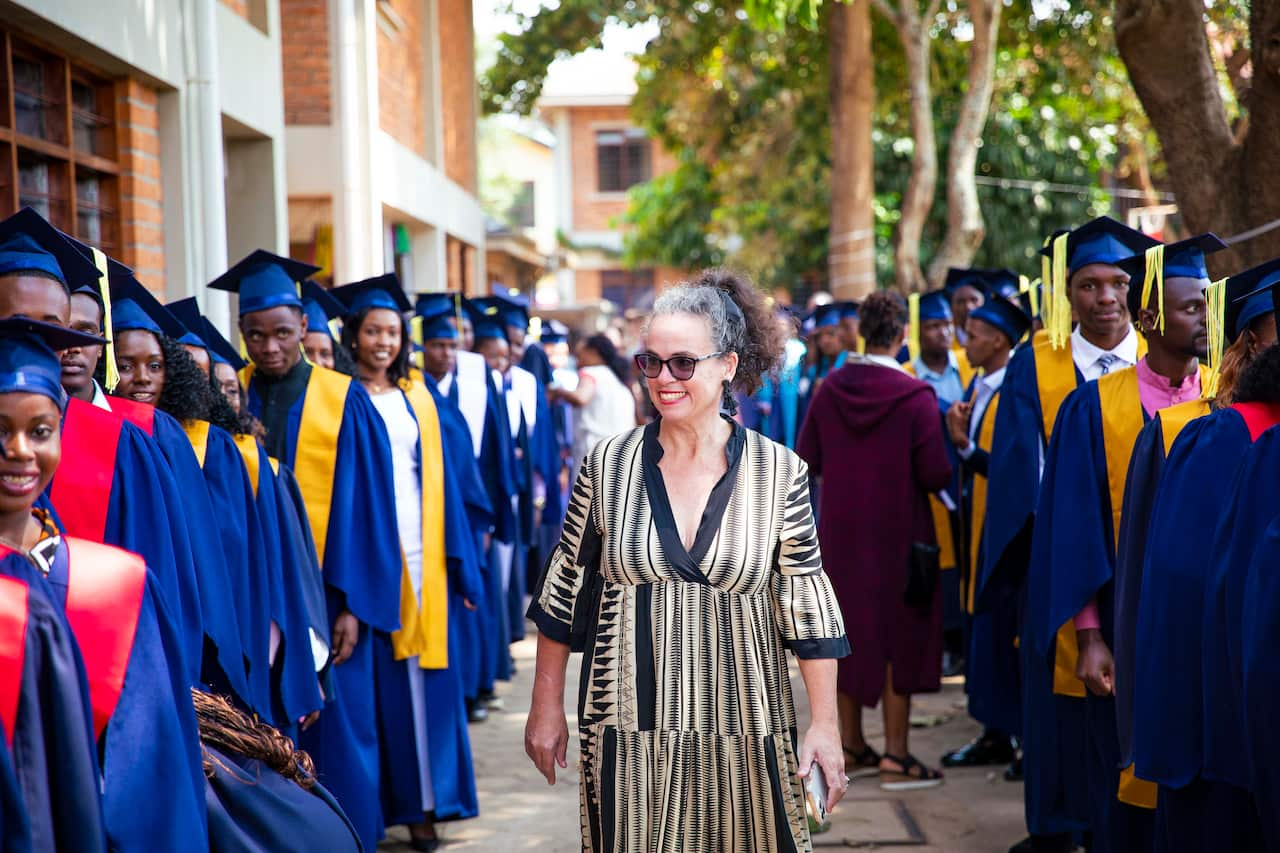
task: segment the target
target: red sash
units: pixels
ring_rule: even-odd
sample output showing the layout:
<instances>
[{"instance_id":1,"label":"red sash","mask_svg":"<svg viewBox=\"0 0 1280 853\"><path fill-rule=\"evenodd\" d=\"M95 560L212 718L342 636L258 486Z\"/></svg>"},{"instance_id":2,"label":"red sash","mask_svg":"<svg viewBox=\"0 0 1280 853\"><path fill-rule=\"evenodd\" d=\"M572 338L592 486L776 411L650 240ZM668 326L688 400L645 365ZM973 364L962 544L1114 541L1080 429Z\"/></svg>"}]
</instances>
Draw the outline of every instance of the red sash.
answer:
<instances>
[{"instance_id":1,"label":"red sash","mask_svg":"<svg viewBox=\"0 0 1280 853\"><path fill-rule=\"evenodd\" d=\"M104 538L110 496L114 479L116 453L124 421L121 416L98 408L75 398L70 398L63 421L61 461L51 485L50 496L55 509L68 534L100 541Z\"/></svg>"},{"instance_id":2,"label":"red sash","mask_svg":"<svg viewBox=\"0 0 1280 853\"><path fill-rule=\"evenodd\" d=\"M112 411L120 415L126 420L143 430L149 436L154 436L155 406L119 397L112 397L110 403Z\"/></svg>"},{"instance_id":3,"label":"red sash","mask_svg":"<svg viewBox=\"0 0 1280 853\"><path fill-rule=\"evenodd\" d=\"M8 743L12 744L21 693L25 651L25 638L28 614L28 587L24 582L6 577L0 577L0 719L3 723Z\"/></svg>"},{"instance_id":4,"label":"red sash","mask_svg":"<svg viewBox=\"0 0 1280 853\"><path fill-rule=\"evenodd\" d=\"M142 558L130 552L77 538L64 537L68 551L68 589L65 612L80 649L88 679L93 713L95 736L101 735L119 700L137 628L145 583L146 566Z\"/></svg>"},{"instance_id":5,"label":"red sash","mask_svg":"<svg viewBox=\"0 0 1280 853\"><path fill-rule=\"evenodd\" d=\"M1272 404L1257 402L1234 403L1230 407L1239 413L1244 420L1250 433L1251 441L1256 441L1264 431L1280 422L1280 404Z\"/></svg>"}]
</instances>

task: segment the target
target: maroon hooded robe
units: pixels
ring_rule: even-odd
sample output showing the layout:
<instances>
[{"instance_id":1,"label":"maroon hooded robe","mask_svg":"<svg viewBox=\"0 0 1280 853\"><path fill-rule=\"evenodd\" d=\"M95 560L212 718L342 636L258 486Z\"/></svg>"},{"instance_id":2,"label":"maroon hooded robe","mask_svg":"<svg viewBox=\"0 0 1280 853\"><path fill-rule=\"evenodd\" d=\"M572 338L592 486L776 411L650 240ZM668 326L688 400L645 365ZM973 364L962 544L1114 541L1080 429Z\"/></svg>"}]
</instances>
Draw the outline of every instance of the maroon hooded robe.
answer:
<instances>
[{"instance_id":1,"label":"maroon hooded robe","mask_svg":"<svg viewBox=\"0 0 1280 853\"><path fill-rule=\"evenodd\" d=\"M821 481L817 529L825 567L844 615L852 655L839 660L838 689L868 707L875 707L883 694L886 664L893 664L894 691L903 695L939 689L942 636L940 595L936 592L930 609L917 609L904 604L912 541L936 543L927 496L947 486L951 472L935 395L930 386L891 366L855 361L827 376L811 403L795 449Z\"/></svg>"}]
</instances>

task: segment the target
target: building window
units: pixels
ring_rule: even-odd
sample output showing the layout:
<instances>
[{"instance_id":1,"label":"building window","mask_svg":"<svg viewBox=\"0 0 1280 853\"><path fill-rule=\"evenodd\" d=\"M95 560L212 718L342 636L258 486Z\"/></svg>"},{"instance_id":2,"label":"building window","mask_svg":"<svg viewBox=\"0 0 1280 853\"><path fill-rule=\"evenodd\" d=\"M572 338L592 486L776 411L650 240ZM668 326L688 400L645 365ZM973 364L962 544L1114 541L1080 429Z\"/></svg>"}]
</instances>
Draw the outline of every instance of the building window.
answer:
<instances>
[{"instance_id":1,"label":"building window","mask_svg":"<svg viewBox=\"0 0 1280 853\"><path fill-rule=\"evenodd\" d=\"M646 312L652 309L655 294L654 289L654 272L650 269L638 269L636 270L606 270L601 272L601 297L613 303L621 311L632 309Z\"/></svg>"},{"instance_id":2,"label":"building window","mask_svg":"<svg viewBox=\"0 0 1280 853\"><path fill-rule=\"evenodd\" d=\"M637 129L598 131L596 137L598 188L599 192L622 192L634 185L650 179L650 141L642 130Z\"/></svg>"},{"instance_id":3,"label":"building window","mask_svg":"<svg viewBox=\"0 0 1280 853\"><path fill-rule=\"evenodd\" d=\"M117 219L119 187L113 83L63 56L26 41L5 30L0 30L0 217L8 216L25 205L33 208L59 228L113 255L120 249Z\"/></svg>"}]
</instances>

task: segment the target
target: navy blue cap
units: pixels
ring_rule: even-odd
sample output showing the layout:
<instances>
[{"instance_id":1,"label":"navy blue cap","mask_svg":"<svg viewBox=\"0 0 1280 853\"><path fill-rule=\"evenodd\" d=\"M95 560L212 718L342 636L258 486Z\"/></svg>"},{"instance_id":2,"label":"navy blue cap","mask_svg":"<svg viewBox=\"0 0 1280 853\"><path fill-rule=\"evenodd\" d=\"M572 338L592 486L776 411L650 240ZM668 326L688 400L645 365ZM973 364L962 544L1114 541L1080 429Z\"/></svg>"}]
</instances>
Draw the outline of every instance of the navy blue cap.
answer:
<instances>
[{"instance_id":1,"label":"navy blue cap","mask_svg":"<svg viewBox=\"0 0 1280 853\"><path fill-rule=\"evenodd\" d=\"M31 208L27 207L0 222L0 276L26 271L39 271L54 277L70 290L97 283L100 273L90 257L86 257L73 241L49 223Z\"/></svg>"},{"instance_id":2,"label":"navy blue cap","mask_svg":"<svg viewBox=\"0 0 1280 853\"><path fill-rule=\"evenodd\" d=\"M22 317L11 317L0 320L0 393L35 393L48 397L61 407L65 406L66 394L61 384L61 363L58 351L73 347L105 344L104 338L74 331L67 328Z\"/></svg>"},{"instance_id":3,"label":"navy blue cap","mask_svg":"<svg viewBox=\"0 0 1280 853\"><path fill-rule=\"evenodd\" d=\"M1018 274L1008 269L990 269L983 271L988 287L989 293L1007 299L1016 299L1020 288L1020 280Z\"/></svg>"},{"instance_id":4,"label":"navy blue cap","mask_svg":"<svg viewBox=\"0 0 1280 853\"><path fill-rule=\"evenodd\" d=\"M859 315L859 304L854 301L842 301L834 304L837 306L837 315L840 320L847 319L857 319Z\"/></svg>"},{"instance_id":5,"label":"navy blue cap","mask_svg":"<svg viewBox=\"0 0 1280 853\"><path fill-rule=\"evenodd\" d=\"M813 329L817 329L837 326L840 321L840 308L838 303L828 303L826 304L817 306L811 314Z\"/></svg>"},{"instance_id":6,"label":"navy blue cap","mask_svg":"<svg viewBox=\"0 0 1280 853\"><path fill-rule=\"evenodd\" d=\"M420 314L416 315L422 319L421 336L423 341L442 339L447 340L456 340L459 335L454 323L456 315L455 310L450 306L427 315Z\"/></svg>"},{"instance_id":7,"label":"navy blue cap","mask_svg":"<svg viewBox=\"0 0 1280 853\"><path fill-rule=\"evenodd\" d=\"M499 339L506 340L505 323L503 319L500 306L491 298L483 298L475 300L463 299L463 307L472 324L473 336L476 342L486 339Z\"/></svg>"},{"instance_id":8,"label":"navy blue cap","mask_svg":"<svg viewBox=\"0 0 1280 853\"><path fill-rule=\"evenodd\" d=\"M210 349L204 337L204 320L197 300L194 296L168 303L165 307L169 312L183 327L185 331L177 340L182 344L208 350Z\"/></svg>"},{"instance_id":9,"label":"navy blue cap","mask_svg":"<svg viewBox=\"0 0 1280 853\"><path fill-rule=\"evenodd\" d=\"M1233 342L1253 320L1269 312L1280 311L1280 257L1244 271L1227 279L1226 332Z\"/></svg>"},{"instance_id":10,"label":"navy blue cap","mask_svg":"<svg viewBox=\"0 0 1280 853\"><path fill-rule=\"evenodd\" d=\"M309 279L301 284L302 309L308 323L308 333L315 332L331 334L330 321L345 316L347 312L347 306L326 289L313 280Z\"/></svg>"},{"instance_id":11,"label":"navy blue cap","mask_svg":"<svg viewBox=\"0 0 1280 853\"><path fill-rule=\"evenodd\" d=\"M461 310L461 295L455 292L447 291L420 293L415 297L414 312L420 316L427 317L443 311L457 312Z\"/></svg>"},{"instance_id":12,"label":"navy blue cap","mask_svg":"<svg viewBox=\"0 0 1280 853\"><path fill-rule=\"evenodd\" d=\"M240 355L234 346L221 333L207 317L202 317L203 323L203 337L208 344L208 348L212 362L230 364L237 373L245 368L248 363Z\"/></svg>"},{"instance_id":13,"label":"navy blue cap","mask_svg":"<svg viewBox=\"0 0 1280 853\"><path fill-rule=\"evenodd\" d=\"M921 294L919 301L919 320L952 320L952 315L950 305L949 294L944 290L936 290Z\"/></svg>"},{"instance_id":14,"label":"navy blue cap","mask_svg":"<svg viewBox=\"0 0 1280 853\"><path fill-rule=\"evenodd\" d=\"M529 310L530 302L528 298L516 291L498 284L493 284L493 295L487 299L490 303L498 306L504 325L527 330L530 316Z\"/></svg>"},{"instance_id":15,"label":"navy blue cap","mask_svg":"<svg viewBox=\"0 0 1280 853\"><path fill-rule=\"evenodd\" d=\"M1164 279L1179 277L1198 279L1208 283L1209 277L1205 260L1205 255L1226 249L1227 245L1214 234L1206 233L1167 245L1164 249L1163 274ZM1122 260L1117 265L1131 276L1127 297L1127 304L1131 317L1136 318L1137 312L1141 307L1141 296L1146 270L1146 251Z\"/></svg>"},{"instance_id":16,"label":"navy blue cap","mask_svg":"<svg viewBox=\"0 0 1280 853\"><path fill-rule=\"evenodd\" d=\"M988 300L982 305L970 312L969 317L985 322L1003 332L1009 339L1012 345L1018 343L1032 327L1032 319L1019 303L1006 298L997 296Z\"/></svg>"},{"instance_id":17,"label":"navy blue cap","mask_svg":"<svg viewBox=\"0 0 1280 853\"><path fill-rule=\"evenodd\" d=\"M1114 265L1153 246L1157 245L1159 241L1104 215L1095 219L1069 232L1067 238L1067 267L1069 276L1085 266L1097 263ZM1041 250L1041 254L1052 257L1052 243Z\"/></svg>"},{"instance_id":18,"label":"navy blue cap","mask_svg":"<svg viewBox=\"0 0 1280 853\"><path fill-rule=\"evenodd\" d=\"M207 285L211 288L239 294L239 315L243 315L282 306L291 306L301 309L302 303L297 291L297 283L306 279L322 268L313 265L282 257L262 249L257 249Z\"/></svg>"},{"instance_id":19,"label":"navy blue cap","mask_svg":"<svg viewBox=\"0 0 1280 853\"><path fill-rule=\"evenodd\" d=\"M111 302L113 335L130 330L143 330L180 341L188 330L147 288L140 283L129 269L108 258L109 288ZM204 346L202 341L194 345Z\"/></svg>"},{"instance_id":20,"label":"navy blue cap","mask_svg":"<svg viewBox=\"0 0 1280 853\"><path fill-rule=\"evenodd\" d=\"M982 293L984 297L989 294L989 288L987 283L986 270L974 268L949 268L944 282L943 289L950 296L962 286L970 286Z\"/></svg>"},{"instance_id":21,"label":"navy blue cap","mask_svg":"<svg viewBox=\"0 0 1280 853\"><path fill-rule=\"evenodd\" d=\"M548 319L543 322L540 337L540 342L545 344L554 343L563 343L567 341L569 336L569 328L562 323L553 319Z\"/></svg>"},{"instance_id":22,"label":"navy blue cap","mask_svg":"<svg viewBox=\"0 0 1280 853\"><path fill-rule=\"evenodd\" d=\"M405 294L398 278L393 272L385 274L335 288L329 293L344 305L348 316L365 309L380 308L394 311L402 314L410 311L413 307Z\"/></svg>"}]
</instances>

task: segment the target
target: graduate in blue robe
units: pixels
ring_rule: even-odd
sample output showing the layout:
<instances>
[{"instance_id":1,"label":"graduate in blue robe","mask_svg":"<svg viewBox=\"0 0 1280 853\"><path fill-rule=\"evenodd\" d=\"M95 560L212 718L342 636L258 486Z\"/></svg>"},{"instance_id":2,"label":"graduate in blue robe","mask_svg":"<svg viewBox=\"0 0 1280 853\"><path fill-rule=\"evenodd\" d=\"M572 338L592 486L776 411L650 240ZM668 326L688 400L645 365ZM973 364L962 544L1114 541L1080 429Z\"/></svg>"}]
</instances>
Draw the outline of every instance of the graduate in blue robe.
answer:
<instances>
[{"instance_id":1,"label":"graduate in blue robe","mask_svg":"<svg viewBox=\"0 0 1280 853\"><path fill-rule=\"evenodd\" d=\"M8 742L8 736L4 726L0 726L0 797L0 853L28 853L31 849L30 822L17 777L14 773ZM95 841L85 849L93 850L102 849ZM92 820L82 825L93 826ZM102 838L100 831L97 837Z\"/></svg>"},{"instance_id":2,"label":"graduate in blue robe","mask_svg":"<svg viewBox=\"0 0 1280 853\"><path fill-rule=\"evenodd\" d=\"M1063 399L1085 379L1073 355L1072 336L1063 333L1061 340L1046 335L1017 347L1006 369L995 421L980 565L975 566L974 597L976 613L1016 605L1026 618L1025 596L1033 524L1041 491L1041 468ZM1085 688L1075 677L1074 661L1065 657L1059 670L1032 649L1024 625L1019 642L1023 709L1022 738L1025 806L1028 830L1040 849L1068 849L1087 824L1089 809L1085 771ZM1158 242L1103 216L1063 236L1056 250L1065 253L1067 280L1050 289L1055 297L1048 307L1057 306L1069 326L1073 300L1084 298L1069 288L1072 278L1092 267L1105 277L1126 275L1114 264ZM1100 350L1118 346L1110 337L1137 337L1127 325L1118 330L1101 325L1096 330L1082 325L1077 334Z\"/></svg>"},{"instance_id":3,"label":"graduate in blue robe","mask_svg":"<svg viewBox=\"0 0 1280 853\"><path fill-rule=\"evenodd\" d=\"M1213 562L1213 535L1241 459L1263 429L1280 419L1280 408L1268 415L1269 402L1257 394L1267 386L1241 376L1235 388L1219 387L1214 411L1182 426L1175 439L1167 431L1186 421L1188 403L1162 412L1144 428L1135 447L1122 529L1117 588L1117 709L1122 753L1133 762L1137 775L1160 784L1157 812L1157 843L1168 851L1255 850L1257 829L1250 797L1245 789L1203 778L1205 704L1222 705L1223 694L1205 694L1202 667L1212 666L1202 650L1206 640L1204 616L1207 574ZM1249 271L1226 281L1224 340L1251 347L1265 334L1265 347L1276 338L1270 293L1241 299L1258 279ZM1134 505L1150 504L1145 536L1129 537ZM1131 580L1135 565L1140 573L1140 586ZM1145 477L1138 469L1143 459L1147 460Z\"/></svg>"},{"instance_id":4,"label":"graduate in blue robe","mask_svg":"<svg viewBox=\"0 0 1280 853\"><path fill-rule=\"evenodd\" d=\"M370 850L384 834L379 792L381 774L374 679L373 631L393 632L399 628L401 561L395 518L392 464L386 430L365 389L349 378L304 361L300 344L307 327L295 284L318 269L257 249L209 286L240 293L240 327L253 367L249 368L248 409L265 424L267 453L292 469L300 487L324 577L334 659L334 691L315 725L303 732L300 742L316 761L318 779L332 792Z\"/></svg>"},{"instance_id":5,"label":"graduate in blue robe","mask_svg":"<svg viewBox=\"0 0 1280 853\"><path fill-rule=\"evenodd\" d=\"M1115 589L1118 537L1125 508L1123 501L1135 441L1145 421L1166 405L1158 394L1150 401L1142 375L1154 375L1161 387L1186 387L1200 397L1198 359L1206 353L1205 289L1209 284L1203 255L1226 247L1214 235L1204 235L1163 248L1163 279L1150 254L1122 260L1120 266L1136 282L1150 263L1155 271L1127 290L1128 313L1148 340L1149 353L1136 367L1113 371L1074 390L1063 402L1046 456L1045 471L1035 523L1027 595L1026 641L1045 662L1057 656L1060 631L1073 619L1080 654L1076 672L1089 688L1086 704L1091 831L1095 850L1148 850L1153 842L1156 786L1122 769L1114 698Z\"/></svg>"},{"instance_id":6,"label":"graduate in blue robe","mask_svg":"<svg viewBox=\"0 0 1280 853\"><path fill-rule=\"evenodd\" d=\"M164 601L144 563L136 554L62 535L48 514L29 505L12 509L23 529L17 538L33 544L21 560L5 560L0 568L27 585L31 593L60 610L81 651L91 707L91 734L96 737L101 758L103 818L111 850L179 849L206 844L202 773L190 689L179 668L171 666L166 658L181 651L164 610ZM58 327L18 317L0 321L0 396L46 397L55 413L68 399L60 386L60 360L49 346L65 346L69 337L88 338ZM4 458L12 460L25 454L47 480L58 463L58 452L36 454L30 443L6 445ZM73 711L77 703L69 697L64 708L47 708L50 725ZM30 758L23 742L15 742L15 759L20 766ZM162 803L154 799L155 780L165 779L166 795ZM82 781L98 778L84 766ZM74 738L67 754L62 760L74 760ZM33 425L14 434L35 434ZM66 790L57 796L85 796ZM83 721L72 728L82 732Z\"/></svg>"}]
</instances>

